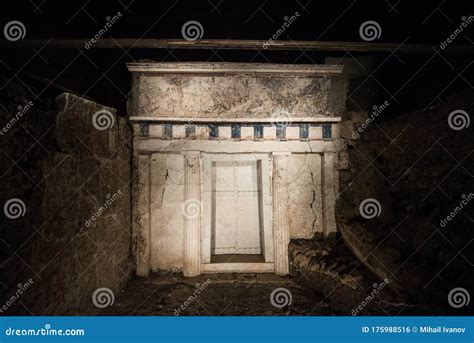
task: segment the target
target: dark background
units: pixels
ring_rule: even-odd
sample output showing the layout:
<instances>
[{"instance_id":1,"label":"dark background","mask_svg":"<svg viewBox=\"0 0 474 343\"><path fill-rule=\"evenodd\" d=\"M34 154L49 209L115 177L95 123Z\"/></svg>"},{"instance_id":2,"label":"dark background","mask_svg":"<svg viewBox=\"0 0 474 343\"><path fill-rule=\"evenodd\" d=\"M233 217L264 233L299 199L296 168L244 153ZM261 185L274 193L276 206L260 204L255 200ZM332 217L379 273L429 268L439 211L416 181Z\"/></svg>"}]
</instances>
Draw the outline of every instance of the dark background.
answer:
<instances>
[{"instance_id":1,"label":"dark background","mask_svg":"<svg viewBox=\"0 0 474 343\"><path fill-rule=\"evenodd\" d=\"M370 19L378 22L382 30L381 37L372 43L421 44L429 48L423 53L396 51L377 53L346 51L339 52L295 50L291 51L202 49L196 50L175 49L79 48L59 49L47 44L41 47L22 46L21 42L8 42L0 32L0 87L1 123L9 122L20 106L32 100L35 106L1 138L0 171L2 182L1 205L11 198L21 198L29 205L25 217L15 222L0 216L0 259L5 258L0 267L0 288L9 298L19 284L33 277L36 286L9 311L13 314L91 314L90 309L79 311L84 305L91 306L91 295L97 287L108 286L118 295L132 275L132 253L129 249L131 233L130 197L123 196L115 208L119 222L105 216L95 230L74 240L83 223L119 186L129 190L132 144L124 145L123 157L110 160L104 135L90 128L89 117L99 109L97 105L63 93L73 93L118 109L120 115L125 116L131 77L125 63L146 59L162 62L191 61L221 61L303 64L325 63L328 57L347 66L347 97L341 127L347 165L339 171L341 195L336 203L338 216L343 215L347 227L360 228L355 236L365 242L371 237L373 244L364 244L364 256L373 255L395 273L406 294L402 309L398 309L399 299L390 304L395 314L472 314L468 307L458 310L448 305L448 293L457 286L472 291L473 230L472 203L445 228L438 228L439 224L459 203L463 195L472 194L474 173L473 126L455 132L448 124L448 115L458 109L474 114L472 22L450 46L467 46L465 53L453 54L439 47L461 24L462 18L473 14L468 1L318 1L314 0L282 1L95 1L4 1L0 3L1 29L12 20L20 20L26 27L26 39L92 39L118 11L124 14L101 39L181 39L181 28L187 21L196 20L204 27L203 39L247 39L267 41L297 11L300 15L278 40L337 41L364 42L359 35L359 26ZM391 104L357 141L351 138L351 131L385 100ZM366 198L377 198L383 205L382 216L378 220L368 221L360 217L359 204ZM327 286L322 272L314 272L306 293L325 297L341 284ZM328 314L348 314L349 298L353 292L341 287L342 293L333 293ZM327 260L338 259L341 246L332 246L333 242L319 242L316 236L311 243L333 249ZM369 276L359 294L364 299L371 291L372 280ZM134 301L149 297L148 290L137 297L131 286ZM60 126L64 113L69 114L69 126ZM172 292L166 288L157 292L163 298ZM158 308L160 297L153 297L152 307ZM218 293L209 292L210 302L214 302ZM345 313L338 308L337 301L344 302ZM246 297L253 307L259 299ZM236 308L242 303L240 296L235 298ZM120 245L108 244L120 237ZM306 256L312 261L319 252ZM109 164L102 168L105 156ZM71 139L81 143L68 144Z\"/></svg>"},{"instance_id":2,"label":"dark background","mask_svg":"<svg viewBox=\"0 0 474 343\"><path fill-rule=\"evenodd\" d=\"M268 39L283 25L285 16L290 17L297 11L300 15L278 40L307 40L363 42L359 35L359 25L368 20L376 20L382 28L381 37L374 42L432 45L435 49L430 53L417 54L389 53L332 52L247 50L243 51L215 49L206 50L148 49L52 49L47 47L35 49L4 48L0 58L1 71L11 77L27 78L29 73L55 81L55 85L61 86L104 104L118 108L123 116L127 110L125 106L130 84L130 76L125 66L127 62L143 59L159 61L226 61L292 63L322 63L327 56L353 57L369 55L377 69L369 81L376 83L380 98L391 98L395 104L389 110L392 114L405 110L430 106L456 91L465 88L472 77L472 56L465 54L447 54L438 47L460 24L463 16L469 16L469 2L421 1L318 1L312 0L284 1L145 1L131 0L109 1L58 1L33 0L29 1L1 2L2 25L11 20L20 20L26 27L26 39L91 38L105 25L107 16L114 16L119 10L123 15L102 38L142 38L181 39L181 26L189 20L198 20L204 28L203 39ZM468 28L453 43L453 45L472 45Z\"/></svg>"}]
</instances>

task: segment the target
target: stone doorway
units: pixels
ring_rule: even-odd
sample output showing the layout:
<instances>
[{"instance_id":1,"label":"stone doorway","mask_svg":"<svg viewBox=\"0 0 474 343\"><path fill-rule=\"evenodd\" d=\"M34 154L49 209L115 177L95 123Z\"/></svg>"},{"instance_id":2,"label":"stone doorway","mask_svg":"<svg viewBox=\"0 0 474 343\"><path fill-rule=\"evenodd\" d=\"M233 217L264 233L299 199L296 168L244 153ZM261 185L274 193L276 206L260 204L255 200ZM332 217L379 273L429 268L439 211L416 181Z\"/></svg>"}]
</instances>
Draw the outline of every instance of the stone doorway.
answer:
<instances>
[{"instance_id":1,"label":"stone doorway","mask_svg":"<svg viewBox=\"0 0 474 343\"><path fill-rule=\"evenodd\" d=\"M201 246L201 262L204 269L210 269L214 271L234 271L249 268L269 271L273 271L273 255L274 247L272 224L272 200L270 194L270 167L268 154L202 154L203 168L202 178L203 184L203 219Z\"/></svg>"}]
</instances>

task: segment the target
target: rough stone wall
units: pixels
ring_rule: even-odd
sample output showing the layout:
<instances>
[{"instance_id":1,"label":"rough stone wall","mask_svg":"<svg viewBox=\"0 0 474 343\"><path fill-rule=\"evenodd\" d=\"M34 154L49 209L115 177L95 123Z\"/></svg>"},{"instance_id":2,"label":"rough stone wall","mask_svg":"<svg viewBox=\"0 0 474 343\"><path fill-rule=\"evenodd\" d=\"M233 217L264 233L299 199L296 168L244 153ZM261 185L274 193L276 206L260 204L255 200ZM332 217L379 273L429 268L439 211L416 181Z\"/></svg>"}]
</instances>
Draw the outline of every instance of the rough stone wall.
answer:
<instances>
[{"instance_id":1,"label":"rough stone wall","mask_svg":"<svg viewBox=\"0 0 474 343\"><path fill-rule=\"evenodd\" d=\"M121 289L128 278L133 267L131 262L130 195L130 133L125 120L117 116L114 110L64 92L56 100L56 110L42 111L45 100L35 99L35 105L13 125L9 131L2 135L2 183L6 186L1 196L1 204L12 198L21 199L25 205L24 217L13 219L1 215L2 261L1 269L2 277L1 304L4 314L63 315L95 313L91 295L98 287L107 287L116 293ZM30 94L21 86L12 85L5 106L9 110L2 112L2 122L8 122L14 115L12 102L27 103ZM101 110L113 115L108 115L115 123L110 129L98 130L93 124L93 114ZM18 290L27 284L29 288L14 300Z\"/></svg>"},{"instance_id":2,"label":"rough stone wall","mask_svg":"<svg viewBox=\"0 0 474 343\"><path fill-rule=\"evenodd\" d=\"M342 240L379 281L389 280L388 286L402 303L428 304L433 314L468 314L468 310L453 310L446 301L450 290L456 287L472 289L473 281L469 274L472 270L472 201L452 219L441 224L450 213L454 213L461 202L471 197L474 171L472 155L472 125L462 130L454 130L449 127L448 116L452 111L460 109L473 114L472 91L467 91L447 99L442 106L396 115L396 119L384 120L384 109L392 105L379 97L378 86L374 84L368 76L372 70L370 58L347 59L327 58L326 64L344 64L344 74L332 78L330 106L331 111L343 119L337 127L336 138L338 171L337 222L341 236L336 243ZM323 278L318 267L322 259L310 250L305 250L303 274L313 278L310 284L318 284ZM368 221L360 216L359 206L362 201L369 198L377 199L381 205L381 215ZM293 257L292 265L297 269L302 267L300 259ZM304 173L299 183L304 184ZM315 268L308 267L313 261Z\"/></svg>"},{"instance_id":3,"label":"rough stone wall","mask_svg":"<svg viewBox=\"0 0 474 343\"><path fill-rule=\"evenodd\" d=\"M454 130L449 127L448 117L451 112L460 109L473 114L472 91L467 91L447 99L441 106L399 115L394 119L369 124L357 139L351 138L352 134L366 120L363 112L347 112L354 119L345 127L347 168L341 173L340 181L343 188L337 203L339 227L346 242L364 263L380 278L389 277L392 289L409 296L410 300L421 304L428 303L441 309L446 313L452 309L447 302L447 295L453 287L473 288L472 279L469 274L472 270L472 201L451 221L442 228L441 223L472 191L472 180L474 173L472 153L472 125L462 130ZM359 204L366 198L375 198L381 205L381 213L377 218L366 220L360 216ZM462 310L458 310L456 314L462 314Z\"/></svg>"}]
</instances>

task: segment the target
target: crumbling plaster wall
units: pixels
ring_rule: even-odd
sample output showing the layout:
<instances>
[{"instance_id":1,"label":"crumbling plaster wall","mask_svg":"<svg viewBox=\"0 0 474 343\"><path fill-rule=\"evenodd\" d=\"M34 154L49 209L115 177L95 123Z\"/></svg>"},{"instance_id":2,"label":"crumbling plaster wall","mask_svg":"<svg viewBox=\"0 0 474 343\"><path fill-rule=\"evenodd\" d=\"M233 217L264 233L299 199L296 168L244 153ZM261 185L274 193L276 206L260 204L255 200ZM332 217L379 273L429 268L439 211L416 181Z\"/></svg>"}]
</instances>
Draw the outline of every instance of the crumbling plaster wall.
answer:
<instances>
[{"instance_id":1,"label":"crumbling plaster wall","mask_svg":"<svg viewBox=\"0 0 474 343\"><path fill-rule=\"evenodd\" d=\"M65 315L70 314L91 314L96 310L92 302L92 294L98 287L106 287L117 293L124 285L133 267L131 262L130 195L130 134L126 121L115 114L115 110L64 92L56 98L56 110L45 111L41 108L47 100L33 98L34 105L2 138L2 182L7 186L2 193L2 205L10 198L20 198L25 204L25 215L17 219L1 218L2 236L2 289L1 304L9 304L3 314ZM93 114L100 110L108 111L116 124L106 130L97 130L93 124ZM28 101L32 94L16 84L8 95L11 101ZM30 279L33 283L18 299L11 301L20 284L26 284ZM7 112L2 114L2 122L10 120L14 114L12 104L6 104Z\"/></svg>"}]
</instances>

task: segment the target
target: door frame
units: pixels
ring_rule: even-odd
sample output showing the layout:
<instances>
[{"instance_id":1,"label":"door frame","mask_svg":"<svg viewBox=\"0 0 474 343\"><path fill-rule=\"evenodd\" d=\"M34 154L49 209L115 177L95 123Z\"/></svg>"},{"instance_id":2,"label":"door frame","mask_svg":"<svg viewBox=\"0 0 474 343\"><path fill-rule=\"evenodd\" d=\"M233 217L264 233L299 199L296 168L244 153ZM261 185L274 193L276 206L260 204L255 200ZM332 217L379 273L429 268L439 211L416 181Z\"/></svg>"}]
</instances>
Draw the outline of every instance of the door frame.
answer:
<instances>
[{"instance_id":1,"label":"door frame","mask_svg":"<svg viewBox=\"0 0 474 343\"><path fill-rule=\"evenodd\" d=\"M274 272L274 248L273 225L273 215L271 189L271 154L263 153L234 154L218 153L201 153L202 169L201 177L202 179L201 198L203 206L201 220L201 270L204 272L229 271L263 271ZM212 162L217 161L225 161L229 162L244 161L257 162L258 170L258 178L261 183L262 199L262 244L264 263L245 263L245 266L234 263L215 263L211 264L212 234L212 220L211 216L212 210Z\"/></svg>"}]
</instances>

